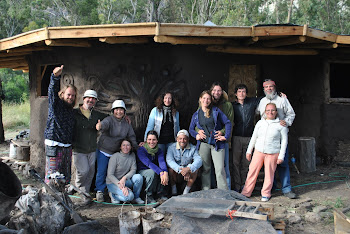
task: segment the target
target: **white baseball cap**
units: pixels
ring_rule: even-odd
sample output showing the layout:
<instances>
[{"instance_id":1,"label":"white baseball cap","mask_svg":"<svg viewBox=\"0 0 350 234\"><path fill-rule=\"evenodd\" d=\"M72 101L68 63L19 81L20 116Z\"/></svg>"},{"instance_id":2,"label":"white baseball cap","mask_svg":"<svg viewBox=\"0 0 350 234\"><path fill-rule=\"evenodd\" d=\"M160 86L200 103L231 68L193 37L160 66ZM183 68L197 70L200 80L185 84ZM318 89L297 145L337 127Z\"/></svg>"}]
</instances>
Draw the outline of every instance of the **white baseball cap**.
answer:
<instances>
[{"instance_id":1,"label":"white baseball cap","mask_svg":"<svg viewBox=\"0 0 350 234\"><path fill-rule=\"evenodd\" d=\"M97 101L98 99L97 92L93 90L87 90L84 92L83 99L86 97L92 97L96 99Z\"/></svg>"},{"instance_id":2,"label":"white baseball cap","mask_svg":"<svg viewBox=\"0 0 350 234\"><path fill-rule=\"evenodd\" d=\"M122 100L115 100L112 105L111 111L112 110L116 108L124 108L126 112L126 107L124 101Z\"/></svg>"},{"instance_id":3,"label":"white baseball cap","mask_svg":"<svg viewBox=\"0 0 350 234\"><path fill-rule=\"evenodd\" d=\"M189 136L189 134L187 130L183 129L181 130L177 133L177 137L182 134L187 136L188 138Z\"/></svg>"}]
</instances>

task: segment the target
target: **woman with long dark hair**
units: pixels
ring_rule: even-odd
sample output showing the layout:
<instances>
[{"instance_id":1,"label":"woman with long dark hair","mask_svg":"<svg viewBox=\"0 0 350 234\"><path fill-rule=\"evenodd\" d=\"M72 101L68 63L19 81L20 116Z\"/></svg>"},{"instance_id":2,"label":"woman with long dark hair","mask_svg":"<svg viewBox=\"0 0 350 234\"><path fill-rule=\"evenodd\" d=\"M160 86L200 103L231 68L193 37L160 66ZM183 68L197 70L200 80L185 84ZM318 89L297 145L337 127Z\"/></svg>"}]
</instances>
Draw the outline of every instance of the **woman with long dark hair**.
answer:
<instances>
[{"instance_id":1,"label":"woman with long dark hair","mask_svg":"<svg viewBox=\"0 0 350 234\"><path fill-rule=\"evenodd\" d=\"M156 131L159 137L158 145L162 150L164 154L166 154L168 146L176 141L177 134L180 129L179 122L179 113L177 110L178 103L172 92L166 91L159 96L155 101L156 107L153 108L150 113L144 139L146 142L147 133L152 130Z\"/></svg>"}]
</instances>

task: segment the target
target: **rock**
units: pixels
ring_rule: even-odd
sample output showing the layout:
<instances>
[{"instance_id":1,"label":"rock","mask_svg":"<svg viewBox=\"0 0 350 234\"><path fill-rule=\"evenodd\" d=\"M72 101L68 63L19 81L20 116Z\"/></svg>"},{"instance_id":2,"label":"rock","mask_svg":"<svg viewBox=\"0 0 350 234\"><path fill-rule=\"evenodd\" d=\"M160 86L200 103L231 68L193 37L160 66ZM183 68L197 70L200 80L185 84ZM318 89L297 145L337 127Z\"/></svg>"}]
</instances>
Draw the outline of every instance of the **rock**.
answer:
<instances>
[{"instance_id":1,"label":"rock","mask_svg":"<svg viewBox=\"0 0 350 234\"><path fill-rule=\"evenodd\" d=\"M316 223L320 222L321 220L321 216L317 213L313 212L309 212L305 214L305 219L307 222Z\"/></svg>"},{"instance_id":2,"label":"rock","mask_svg":"<svg viewBox=\"0 0 350 234\"><path fill-rule=\"evenodd\" d=\"M321 218L325 219L323 218L333 218L333 213L331 212L321 212L318 214L322 217Z\"/></svg>"},{"instance_id":3,"label":"rock","mask_svg":"<svg viewBox=\"0 0 350 234\"><path fill-rule=\"evenodd\" d=\"M302 204L307 203L311 203L312 199L310 198L306 198L295 202L290 205L290 207L294 208L298 207Z\"/></svg>"},{"instance_id":4,"label":"rock","mask_svg":"<svg viewBox=\"0 0 350 234\"><path fill-rule=\"evenodd\" d=\"M98 221L94 220L94 221L85 222L76 224L69 226L64 229L63 234L72 234L76 233L93 234L111 234L111 232L105 227L101 225Z\"/></svg>"},{"instance_id":5,"label":"rock","mask_svg":"<svg viewBox=\"0 0 350 234\"><path fill-rule=\"evenodd\" d=\"M300 207L296 208L297 213L300 214L304 214L310 211L311 211L311 210L313 206L314 205L310 202L307 202L299 204L299 206Z\"/></svg>"},{"instance_id":6,"label":"rock","mask_svg":"<svg viewBox=\"0 0 350 234\"><path fill-rule=\"evenodd\" d=\"M296 214L291 214L287 216L288 222L290 224L297 224L301 222L302 220L300 215Z\"/></svg>"},{"instance_id":7,"label":"rock","mask_svg":"<svg viewBox=\"0 0 350 234\"><path fill-rule=\"evenodd\" d=\"M318 213L325 211L328 209L326 206L317 206L313 208L313 212Z\"/></svg>"}]
</instances>

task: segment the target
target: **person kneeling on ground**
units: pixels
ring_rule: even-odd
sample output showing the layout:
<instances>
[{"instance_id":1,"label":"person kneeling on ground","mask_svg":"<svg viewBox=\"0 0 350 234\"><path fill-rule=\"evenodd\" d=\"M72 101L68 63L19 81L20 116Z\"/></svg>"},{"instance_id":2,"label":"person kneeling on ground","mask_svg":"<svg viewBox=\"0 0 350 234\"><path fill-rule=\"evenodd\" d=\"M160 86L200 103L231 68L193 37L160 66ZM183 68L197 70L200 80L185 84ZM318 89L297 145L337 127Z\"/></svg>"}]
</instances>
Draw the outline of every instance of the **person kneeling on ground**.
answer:
<instances>
[{"instance_id":1,"label":"person kneeling on ground","mask_svg":"<svg viewBox=\"0 0 350 234\"><path fill-rule=\"evenodd\" d=\"M177 195L177 189L176 184L180 183L181 185L185 181L187 181L187 184L182 194L187 194L190 190L196 179L198 174L198 170L202 165L202 160L195 146L189 143L189 134L187 130L180 130L177 135L177 142L169 146L166 157L166 161L169 167L169 172L170 182L172 190L172 195Z\"/></svg>"},{"instance_id":2,"label":"person kneeling on ground","mask_svg":"<svg viewBox=\"0 0 350 234\"><path fill-rule=\"evenodd\" d=\"M137 169L136 162L136 157L132 150L132 145L131 141L127 139L123 139L120 144L118 152L112 155L108 163L108 166L106 182L109 193L110 198L112 203L119 204L120 201L125 202L134 200L135 203L140 204L144 204L144 202L139 196L142 188L143 182L143 177L139 174L135 174Z\"/></svg>"},{"instance_id":3,"label":"person kneeling on ground","mask_svg":"<svg viewBox=\"0 0 350 234\"><path fill-rule=\"evenodd\" d=\"M162 200L166 200L166 190L165 186L167 186L169 181L167 166L165 160L163 151L159 148L158 143L158 135L156 131L152 130L147 133L146 138L146 142L143 146L138 149L137 154L137 165L138 171L143 177L145 181L145 187L147 202L148 204L156 202L153 196L155 193Z\"/></svg>"}]
</instances>

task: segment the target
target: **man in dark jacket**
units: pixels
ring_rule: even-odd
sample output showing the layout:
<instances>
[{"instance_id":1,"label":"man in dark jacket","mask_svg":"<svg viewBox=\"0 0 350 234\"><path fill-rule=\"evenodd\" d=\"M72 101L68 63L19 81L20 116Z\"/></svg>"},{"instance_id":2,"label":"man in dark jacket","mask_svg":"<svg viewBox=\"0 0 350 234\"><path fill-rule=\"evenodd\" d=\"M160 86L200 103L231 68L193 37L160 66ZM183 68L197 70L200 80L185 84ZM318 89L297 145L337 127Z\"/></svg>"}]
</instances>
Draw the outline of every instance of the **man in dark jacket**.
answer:
<instances>
[{"instance_id":1,"label":"man in dark jacket","mask_svg":"<svg viewBox=\"0 0 350 234\"><path fill-rule=\"evenodd\" d=\"M63 68L63 64L61 67L56 67L51 75L48 93L49 104L48 111L48 117L45 132L46 167L45 170L45 183L49 182L50 175L57 172L64 175L67 183L69 183L71 178L71 167L72 147L74 123L75 123L74 118L73 109L76 99L76 87L72 85L67 85L59 91L60 85L60 80Z\"/></svg>"},{"instance_id":2,"label":"man in dark jacket","mask_svg":"<svg viewBox=\"0 0 350 234\"><path fill-rule=\"evenodd\" d=\"M234 119L233 142L232 146L233 150L233 171L234 185L233 189L240 193L245 183L245 182L249 167L249 162L246 158L246 153L254 128L254 123L255 111L260 102L261 98L251 97L247 97L248 90L247 86L243 84L238 84L235 88L234 92L237 98L237 101L233 102L234 115Z\"/></svg>"},{"instance_id":3,"label":"man in dark jacket","mask_svg":"<svg viewBox=\"0 0 350 234\"><path fill-rule=\"evenodd\" d=\"M95 172L96 153L97 143L97 134L96 125L98 121L104 119L107 115L94 110L94 106L98 100L97 92L93 90L86 90L83 96L83 104L78 108L74 109L75 125L74 131L73 150L73 158L74 164L76 168L76 176L75 183L78 188L84 192L89 193L91 185Z\"/></svg>"}]
</instances>

